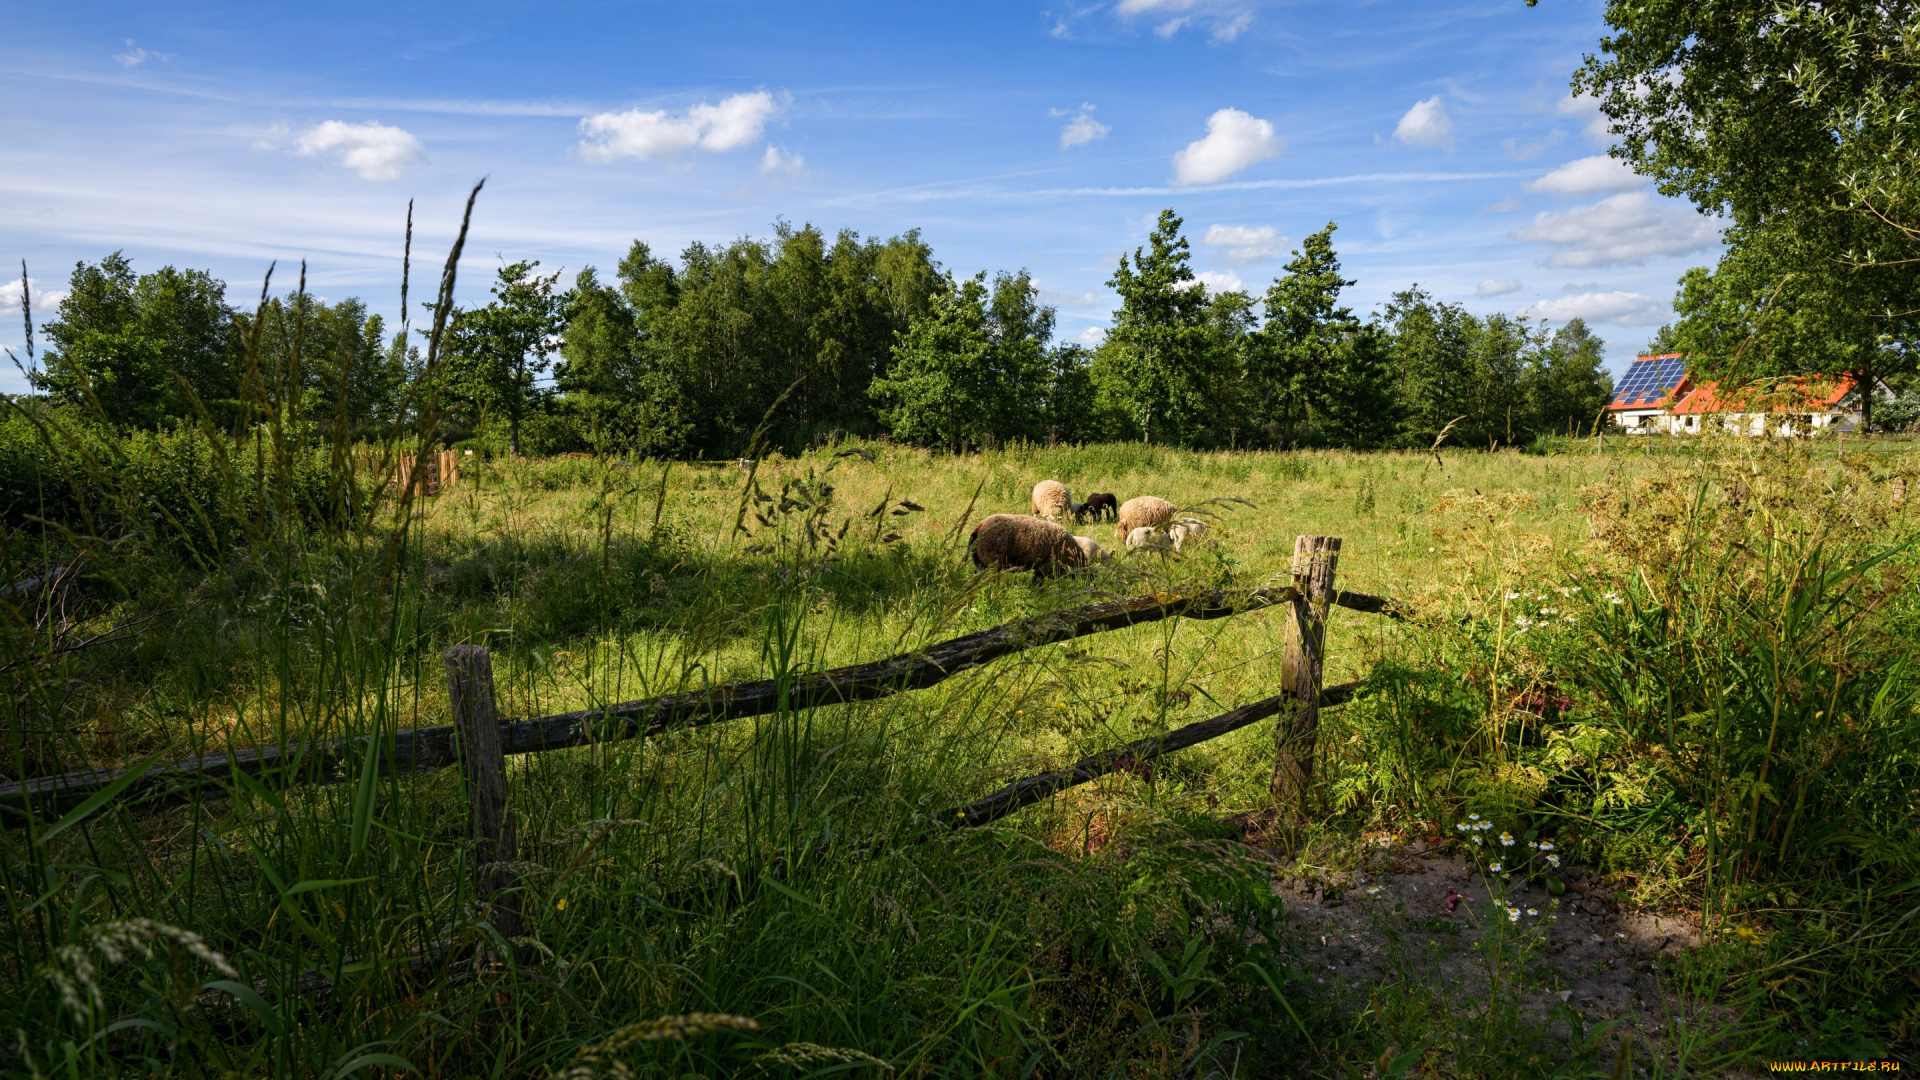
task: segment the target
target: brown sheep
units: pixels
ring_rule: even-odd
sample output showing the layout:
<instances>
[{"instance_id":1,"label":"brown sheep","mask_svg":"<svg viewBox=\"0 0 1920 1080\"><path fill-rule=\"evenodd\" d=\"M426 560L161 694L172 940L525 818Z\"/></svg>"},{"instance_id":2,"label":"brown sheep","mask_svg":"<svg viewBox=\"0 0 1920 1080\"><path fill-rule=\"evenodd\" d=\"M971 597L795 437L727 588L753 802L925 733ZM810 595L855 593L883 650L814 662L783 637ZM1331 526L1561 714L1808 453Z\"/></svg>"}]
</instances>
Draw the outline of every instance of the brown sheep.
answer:
<instances>
[{"instance_id":1,"label":"brown sheep","mask_svg":"<svg viewBox=\"0 0 1920 1080\"><path fill-rule=\"evenodd\" d=\"M1087 565L1090 553L1065 527L1025 515L994 514L980 522L969 537L968 549L978 568L1032 569L1037 578Z\"/></svg>"},{"instance_id":2,"label":"brown sheep","mask_svg":"<svg viewBox=\"0 0 1920 1080\"><path fill-rule=\"evenodd\" d=\"M1071 499L1069 490L1057 481L1045 480L1035 485L1032 494L1033 515L1050 521L1069 515L1071 508Z\"/></svg>"},{"instance_id":3,"label":"brown sheep","mask_svg":"<svg viewBox=\"0 0 1920 1080\"><path fill-rule=\"evenodd\" d=\"M1116 515L1119 503L1116 496L1111 493L1093 493L1088 495L1084 508L1085 514L1095 520L1102 520Z\"/></svg>"},{"instance_id":4,"label":"brown sheep","mask_svg":"<svg viewBox=\"0 0 1920 1080\"><path fill-rule=\"evenodd\" d=\"M1116 531L1116 537L1124 539L1135 529L1143 527L1157 528L1172 520L1178 509L1174 504L1154 496L1140 496L1129 500L1118 509Z\"/></svg>"}]
</instances>

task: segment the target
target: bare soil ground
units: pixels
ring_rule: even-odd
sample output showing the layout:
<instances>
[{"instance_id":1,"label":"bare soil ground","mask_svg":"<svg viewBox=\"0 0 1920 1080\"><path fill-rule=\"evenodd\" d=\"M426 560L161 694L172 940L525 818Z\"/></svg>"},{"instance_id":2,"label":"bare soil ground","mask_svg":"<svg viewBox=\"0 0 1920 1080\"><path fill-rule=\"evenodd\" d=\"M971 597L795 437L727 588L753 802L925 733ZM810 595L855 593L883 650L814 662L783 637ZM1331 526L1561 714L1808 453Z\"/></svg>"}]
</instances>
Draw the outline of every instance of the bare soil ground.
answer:
<instances>
[{"instance_id":1,"label":"bare soil ground","mask_svg":"<svg viewBox=\"0 0 1920 1080\"><path fill-rule=\"evenodd\" d=\"M1691 916L1630 909L1578 868L1570 868L1565 894L1552 897L1545 886L1515 878L1489 882L1473 860L1448 851L1446 845L1382 839L1369 843L1356 868L1334 873L1299 860L1280 857L1272 888L1299 931L1300 961L1327 993L1361 1007L1384 984L1410 981L1439 997L1460 1015L1476 1014L1494 994L1516 995L1520 1021L1549 1025L1560 1003L1573 1008L1589 1023L1617 1020L1646 1044L1660 1045L1663 1034L1700 1019L1697 1008L1675 984L1671 961L1699 944L1699 926Z\"/></svg>"}]
</instances>

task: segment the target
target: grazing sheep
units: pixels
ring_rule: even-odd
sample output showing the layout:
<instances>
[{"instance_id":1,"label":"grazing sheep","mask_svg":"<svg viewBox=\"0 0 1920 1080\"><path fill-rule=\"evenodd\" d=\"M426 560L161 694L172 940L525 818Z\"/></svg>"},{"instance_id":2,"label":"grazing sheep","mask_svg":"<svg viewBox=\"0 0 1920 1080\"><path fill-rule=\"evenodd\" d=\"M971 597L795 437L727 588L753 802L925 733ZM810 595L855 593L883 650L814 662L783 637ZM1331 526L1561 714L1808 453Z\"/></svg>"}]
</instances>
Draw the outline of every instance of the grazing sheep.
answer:
<instances>
[{"instance_id":1,"label":"grazing sheep","mask_svg":"<svg viewBox=\"0 0 1920 1080\"><path fill-rule=\"evenodd\" d=\"M1141 526L1130 531L1126 537L1125 546L1128 551L1165 551L1172 550L1172 545L1167 536L1150 526Z\"/></svg>"},{"instance_id":2,"label":"grazing sheep","mask_svg":"<svg viewBox=\"0 0 1920 1080\"><path fill-rule=\"evenodd\" d=\"M1167 534L1175 551L1181 550L1185 544L1198 542L1212 530L1208 523L1197 519L1187 518L1179 521L1168 527Z\"/></svg>"},{"instance_id":3,"label":"grazing sheep","mask_svg":"<svg viewBox=\"0 0 1920 1080\"><path fill-rule=\"evenodd\" d=\"M995 514L981 521L970 536L968 547L976 566L982 569L997 568L1032 569L1037 577L1086 565L1090 552L1062 526L1025 515Z\"/></svg>"},{"instance_id":4,"label":"grazing sheep","mask_svg":"<svg viewBox=\"0 0 1920 1080\"><path fill-rule=\"evenodd\" d=\"M1166 500L1151 496L1141 496L1129 500L1118 509L1116 531L1116 537L1126 537L1134 530L1141 527L1159 527L1172 520L1178 508Z\"/></svg>"},{"instance_id":5,"label":"grazing sheep","mask_svg":"<svg viewBox=\"0 0 1920 1080\"><path fill-rule=\"evenodd\" d=\"M1091 493L1084 504L1085 512L1096 520L1102 520L1111 518L1117 514L1119 502L1113 493Z\"/></svg>"},{"instance_id":6,"label":"grazing sheep","mask_svg":"<svg viewBox=\"0 0 1920 1080\"><path fill-rule=\"evenodd\" d=\"M1086 516L1086 503L1070 502L1068 507L1071 518L1077 523L1084 521Z\"/></svg>"},{"instance_id":7,"label":"grazing sheep","mask_svg":"<svg viewBox=\"0 0 1920 1080\"><path fill-rule=\"evenodd\" d=\"M1112 559L1111 553L1105 551L1091 538L1076 535L1071 538L1075 544L1080 550L1085 561L1084 565L1108 562Z\"/></svg>"},{"instance_id":8,"label":"grazing sheep","mask_svg":"<svg viewBox=\"0 0 1920 1080\"><path fill-rule=\"evenodd\" d=\"M1070 493L1064 485L1052 480L1043 480L1035 486L1032 493L1033 515L1051 521L1067 514L1071 505Z\"/></svg>"}]
</instances>

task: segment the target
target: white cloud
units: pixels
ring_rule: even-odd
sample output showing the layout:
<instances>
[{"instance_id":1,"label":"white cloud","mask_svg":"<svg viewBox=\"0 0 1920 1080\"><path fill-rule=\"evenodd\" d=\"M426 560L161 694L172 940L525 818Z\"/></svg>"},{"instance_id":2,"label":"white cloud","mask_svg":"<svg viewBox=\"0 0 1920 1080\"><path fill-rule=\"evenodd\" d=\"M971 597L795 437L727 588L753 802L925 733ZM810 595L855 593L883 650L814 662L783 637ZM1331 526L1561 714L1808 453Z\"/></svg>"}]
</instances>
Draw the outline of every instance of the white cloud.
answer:
<instances>
[{"instance_id":1,"label":"white cloud","mask_svg":"<svg viewBox=\"0 0 1920 1080\"><path fill-rule=\"evenodd\" d=\"M765 90L728 96L717 104L697 103L681 114L635 109L590 115L579 121L579 130L584 137L578 145L581 156L589 162L606 164L626 157L642 160L669 160L695 149L719 153L742 148L759 141L768 122L779 116L785 105Z\"/></svg>"},{"instance_id":2,"label":"white cloud","mask_svg":"<svg viewBox=\"0 0 1920 1080\"><path fill-rule=\"evenodd\" d=\"M1541 301L1521 310L1518 314L1558 322L1578 317L1589 322L1633 326L1656 325L1670 315L1669 305L1644 294L1621 291L1584 293L1559 299Z\"/></svg>"},{"instance_id":3,"label":"white cloud","mask_svg":"<svg viewBox=\"0 0 1920 1080\"><path fill-rule=\"evenodd\" d=\"M1097 346L1103 343L1108 335L1107 327L1097 326L1090 326L1081 331L1077 338L1080 343L1091 346Z\"/></svg>"},{"instance_id":4,"label":"white cloud","mask_svg":"<svg viewBox=\"0 0 1920 1080\"><path fill-rule=\"evenodd\" d=\"M1511 212L1520 209L1522 204L1518 196L1509 196L1494 203L1488 204L1482 208L1484 212L1501 213Z\"/></svg>"},{"instance_id":5,"label":"white cloud","mask_svg":"<svg viewBox=\"0 0 1920 1080\"><path fill-rule=\"evenodd\" d=\"M149 59L165 61L173 59L171 55L140 48L133 39L126 39L125 43L129 51L115 54L113 59L124 67L136 67L141 65Z\"/></svg>"},{"instance_id":6,"label":"white cloud","mask_svg":"<svg viewBox=\"0 0 1920 1080\"><path fill-rule=\"evenodd\" d=\"M1543 192L1571 196L1627 191L1644 186L1645 181L1621 160L1605 155L1595 155L1568 163L1523 186L1529 191Z\"/></svg>"},{"instance_id":7,"label":"white cloud","mask_svg":"<svg viewBox=\"0 0 1920 1080\"><path fill-rule=\"evenodd\" d=\"M1272 123L1236 109L1223 107L1208 118L1208 135L1192 143L1174 156L1175 183L1181 185L1218 182L1260 161L1282 154L1286 142L1275 135Z\"/></svg>"},{"instance_id":8,"label":"white cloud","mask_svg":"<svg viewBox=\"0 0 1920 1080\"><path fill-rule=\"evenodd\" d=\"M1066 293L1042 287L1036 287L1036 298L1040 303L1058 307L1077 308L1092 308L1098 305L1098 296L1093 290L1078 294Z\"/></svg>"},{"instance_id":9,"label":"white cloud","mask_svg":"<svg viewBox=\"0 0 1920 1080\"><path fill-rule=\"evenodd\" d=\"M1232 272L1220 271L1202 271L1195 275L1196 284L1203 287L1211 294L1218 295L1228 292L1239 292L1245 289L1244 283L1240 277Z\"/></svg>"},{"instance_id":10,"label":"white cloud","mask_svg":"<svg viewBox=\"0 0 1920 1080\"><path fill-rule=\"evenodd\" d=\"M1600 145L1607 145L1611 140L1608 118L1601 112L1597 99L1587 95L1575 96L1570 95L1556 103L1555 112L1561 115L1579 118L1583 135L1591 141Z\"/></svg>"},{"instance_id":11,"label":"white cloud","mask_svg":"<svg viewBox=\"0 0 1920 1080\"><path fill-rule=\"evenodd\" d=\"M1707 248L1719 241L1719 224L1682 204L1655 200L1645 191L1616 194L1593 204L1556 212L1543 212L1511 235L1516 239L1550 245L1557 249L1548 259L1548 266L1571 268L1638 264L1655 255L1677 255Z\"/></svg>"},{"instance_id":12,"label":"white cloud","mask_svg":"<svg viewBox=\"0 0 1920 1080\"><path fill-rule=\"evenodd\" d=\"M1447 114L1440 96L1436 95L1413 105L1399 121L1394 132L1395 139L1405 144L1453 148L1453 121Z\"/></svg>"},{"instance_id":13,"label":"white cloud","mask_svg":"<svg viewBox=\"0 0 1920 1080\"><path fill-rule=\"evenodd\" d=\"M299 156L325 157L371 181L393 180L408 166L425 159L425 148L417 137L403 129L369 121L357 125L331 119L314 126L301 133L292 151Z\"/></svg>"},{"instance_id":14,"label":"white cloud","mask_svg":"<svg viewBox=\"0 0 1920 1080\"><path fill-rule=\"evenodd\" d=\"M1254 19L1253 12L1243 12L1229 22L1218 25L1212 30L1212 36L1214 40L1224 43L1231 43L1243 32L1250 27Z\"/></svg>"},{"instance_id":15,"label":"white cloud","mask_svg":"<svg viewBox=\"0 0 1920 1080\"><path fill-rule=\"evenodd\" d=\"M67 294L66 290L47 290L41 279L29 277L27 282L37 323L42 318L53 314ZM8 325L13 328L25 329L20 319L22 282L18 277L0 283L0 316L11 316Z\"/></svg>"},{"instance_id":16,"label":"white cloud","mask_svg":"<svg viewBox=\"0 0 1920 1080\"><path fill-rule=\"evenodd\" d=\"M1205 6L1210 0L1122 0L1115 9L1118 14L1128 17L1149 13L1189 11L1197 7Z\"/></svg>"},{"instance_id":17,"label":"white cloud","mask_svg":"<svg viewBox=\"0 0 1920 1080\"><path fill-rule=\"evenodd\" d=\"M1289 238L1279 234L1272 226L1251 227L1247 226L1215 224L1209 227L1202 241L1206 245L1227 248L1227 258L1236 263L1254 263L1283 254L1288 250Z\"/></svg>"},{"instance_id":18,"label":"white cloud","mask_svg":"<svg viewBox=\"0 0 1920 1080\"><path fill-rule=\"evenodd\" d=\"M1111 127L1092 118L1095 106L1089 103L1083 103L1076 114L1065 110L1051 110L1050 115L1057 118L1071 115L1071 119L1063 127L1060 134L1060 145L1063 150L1092 142L1104 137L1111 131Z\"/></svg>"},{"instance_id":19,"label":"white cloud","mask_svg":"<svg viewBox=\"0 0 1920 1080\"><path fill-rule=\"evenodd\" d=\"M1477 295L1484 298L1497 296L1519 291L1522 287L1522 283L1492 279L1487 279L1480 282L1476 290Z\"/></svg>"},{"instance_id":20,"label":"white cloud","mask_svg":"<svg viewBox=\"0 0 1920 1080\"><path fill-rule=\"evenodd\" d=\"M785 174L795 176L805 175L805 158L800 155L787 153L783 148L770 144L766 148L758 168L762 174Z\"/></svg>"},{"instance_id":21,"label":"white cloud","mask_svg":"<svg viewBox=\"0 0 1920 1080\"><path fill-rule=\"evenodd\" d=\"M1191 21L1188 17L1180 17L1168 21L1162 24L1155 26L1153 32L1161 38L1170 38Z\"/></svg>"}]
</instances>

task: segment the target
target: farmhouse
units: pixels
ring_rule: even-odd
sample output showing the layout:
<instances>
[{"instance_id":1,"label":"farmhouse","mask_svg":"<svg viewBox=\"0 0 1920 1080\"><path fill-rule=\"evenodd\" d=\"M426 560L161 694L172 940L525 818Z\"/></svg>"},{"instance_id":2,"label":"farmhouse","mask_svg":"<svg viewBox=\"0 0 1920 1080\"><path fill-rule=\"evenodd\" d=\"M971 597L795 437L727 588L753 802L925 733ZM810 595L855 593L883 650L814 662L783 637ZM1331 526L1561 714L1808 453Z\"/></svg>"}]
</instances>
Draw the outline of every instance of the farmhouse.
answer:
<instances>
[{"instance_id":1,"label":"farmhouse","mask_svg":"<svg viewBox=\"0 0 1920 1080\"><path fill-rule=\"evenodd\" d=\"M1804 436L1827 430L1852 432L1862 424L1861 396L1856 380L1846 376L1824 377L1795 376L1727 391L1714 381L1696 382L1686 368L1682 354L1636 357L1607 410L1617 426L1628 434L1695 434L1712 429L1745 435ZM1876 401L1891 401L1894 395L1885 384L1875 381Z\"/></svg>"}]
</instances>

